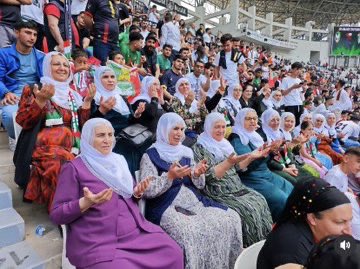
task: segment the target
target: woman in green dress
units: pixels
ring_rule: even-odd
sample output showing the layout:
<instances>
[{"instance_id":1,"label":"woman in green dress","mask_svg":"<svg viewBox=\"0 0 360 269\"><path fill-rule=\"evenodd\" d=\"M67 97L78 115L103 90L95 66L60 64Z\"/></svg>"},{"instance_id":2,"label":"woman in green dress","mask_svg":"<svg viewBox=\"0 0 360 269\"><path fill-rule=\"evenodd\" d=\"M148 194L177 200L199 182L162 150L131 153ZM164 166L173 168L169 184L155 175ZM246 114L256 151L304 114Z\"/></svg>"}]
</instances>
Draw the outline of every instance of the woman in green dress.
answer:
<instances>
[{"instance_id":1,"label":"woman in green dress","mask_svg":"<svg viewBox=\"0 0 360 269\"><path fill-rule=\"evenodd\" d=\"M243 246L247 247L266 238L271 229L272 221L270 211L265 199L262 195L244 185L238 175L235 166L239 169L245 169L248 164L262 155L262 151L256 151L245 156L235 156L234 149L228 141L224 137L226 127L226 123L223 115L217 112L213 112L206 117L204 127L204 131L199 137L197 143L193 147L195 160L198 162L202 160L206 160L209 167L205 175L206 182L203 193L214 200L226 205L236 211L240 216L242 221L243 239Z\"/></svg>"}]
</instances>

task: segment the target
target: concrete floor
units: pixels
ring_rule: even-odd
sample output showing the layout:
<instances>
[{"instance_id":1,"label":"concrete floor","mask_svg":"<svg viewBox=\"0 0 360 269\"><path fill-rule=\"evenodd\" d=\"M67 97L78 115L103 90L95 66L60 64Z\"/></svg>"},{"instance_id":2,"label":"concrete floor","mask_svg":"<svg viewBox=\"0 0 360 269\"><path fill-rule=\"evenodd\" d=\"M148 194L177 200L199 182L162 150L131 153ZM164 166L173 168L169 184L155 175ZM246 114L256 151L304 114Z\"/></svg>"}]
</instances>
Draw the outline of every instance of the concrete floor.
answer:
<instances>
[{"instance_id":1,"label":"concrete floor","mask_svg":"<svg viewBox=\"0 0 360 269\"><path fill-rule=\"evenodd\" d=\"M41 205L24 203L22 199L23 190L19 189L13 180L14 170L14 166L12 162L13 153L8 149L6 136L4 132L0 132L0 181L2 181L9 186L12 192L13 202L13 207L21 216L25 222L25 241L36 251L43 261L46 261L46 268L53 269L61 268L62 239L58 230L57 226L53 225L50 220L45 206ZM41 237L35 236L35 227L40 224L44 225L46 229L45 235Z\"/></svg>"}]
</instances>

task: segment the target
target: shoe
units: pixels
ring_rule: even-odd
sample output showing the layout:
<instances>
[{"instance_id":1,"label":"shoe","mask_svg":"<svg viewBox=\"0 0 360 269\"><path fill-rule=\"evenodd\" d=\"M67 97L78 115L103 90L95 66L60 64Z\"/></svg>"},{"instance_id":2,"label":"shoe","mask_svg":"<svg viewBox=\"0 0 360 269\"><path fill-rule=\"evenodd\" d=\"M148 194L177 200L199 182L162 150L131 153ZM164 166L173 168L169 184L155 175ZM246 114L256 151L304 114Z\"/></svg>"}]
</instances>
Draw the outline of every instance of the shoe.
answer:
<instances>
[{"instance_id":1,"label":"shoe","mask_svg":"<svg viewBox=\"0 0 360 269\"><path fill-rule=\"evenodd\" d=\"M10 137L9 138L9 147L10 151L14 152L16 148L16 140Z\"/></svg>"}]
</instances>

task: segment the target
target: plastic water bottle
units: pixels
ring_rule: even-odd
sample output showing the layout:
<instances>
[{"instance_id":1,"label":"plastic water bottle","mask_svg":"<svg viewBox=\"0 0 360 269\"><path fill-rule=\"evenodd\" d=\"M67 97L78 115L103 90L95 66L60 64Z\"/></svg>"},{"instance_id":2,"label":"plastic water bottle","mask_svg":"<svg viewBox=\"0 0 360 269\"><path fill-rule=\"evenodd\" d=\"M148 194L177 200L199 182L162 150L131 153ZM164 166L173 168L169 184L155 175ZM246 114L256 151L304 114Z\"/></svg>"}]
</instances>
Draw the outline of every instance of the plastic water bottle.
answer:
<instances>
[{"instance_id":1,"label":"plastic water bottle","mask_svg":"<svg viewBox=\"0 0 360 269\"><path fill-rule=\"evenodd\" d=\"M44 225L40 224L35 228L35 233L37 236L42 237L45 233L46 229Z\"/></svg>"}]
</instances>

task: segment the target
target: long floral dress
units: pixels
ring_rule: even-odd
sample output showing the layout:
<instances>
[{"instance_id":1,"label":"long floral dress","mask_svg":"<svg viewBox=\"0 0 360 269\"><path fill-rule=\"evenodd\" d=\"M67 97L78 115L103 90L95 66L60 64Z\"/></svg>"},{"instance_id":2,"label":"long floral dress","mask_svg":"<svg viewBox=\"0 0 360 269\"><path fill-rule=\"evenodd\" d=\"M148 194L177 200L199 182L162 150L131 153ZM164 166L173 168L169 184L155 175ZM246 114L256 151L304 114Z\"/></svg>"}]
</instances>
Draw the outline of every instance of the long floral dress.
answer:
<instances>
[{"instance_id":1,"label":"long floral dress","mask_svg":"<svg viewBox=\"0 0 360 269\"><path fill-rule=\"evenodd\" d=\"M140 166L140 177L155 176L149 187L143 195L147 200L147 218L156 224L159 224L184 250L186 269L222 269L233 268L236 259L242 250L242 236L241 221L239 215L231 209L226 207L217 207L215 202L202 195L193 189L199 188L203 188L205 184L205 177L194 178L186 183L181 179L172 181L167 179L167 172L159 172L158 167L152 162L150 149L143 156ZM154 215L161 215L157 213L164 210L159 221ZM172 202L169 197L173 198Z\"/></svg>"},{"instance_id":2,"label":"long floral dress","mask_svg":"<svg viewBox=\"0 0 360 269\"><path fill-rule=\"evenodd\" d=\"M25 198L38 203L44 203L48 206L48 210L50 210L56 188L58 175L60 171L61 164L74 158L74 156L71 152L73 144L73 134L71 128L71 120L72 116L71 111L63 108L50 101L41 109L35 101L35 98L30 87L25 87L19 103L19 109L16 118L17 123L21 125L23 129L32 129L41 120L41 128L38 134L34 149L32 156L30 179L27 186L25 194ZM55 108L62 116L64 124L50 127L45 127L45 119L47 111ZM79 108L77 112L79 117L79 121L80 127L90 117L90 109L86 109Z\"/></svg>"},{"instance_id":3,"label":"long floral dress","mask_svg":"<svg viewBox=\"0 0 360 269\"><path fill-rule=\"evenodd\" d=\"M195 161L198 162L202 160L206 160L209 168L206 174L206 182L203 193L214 200L228 206L237 212L240 216L242 221L243 241L244 247L247 247L266 238L266 237L271 230L272 223L272 219L269 208L265 199L262 195L244 185L237 174L235 167L233 167L227 171L223 178L216 178L214 168L219 163L215 159L214 155L211 153L200 144L195 144L193 148Z\"/></svg>"}]
</instances>

